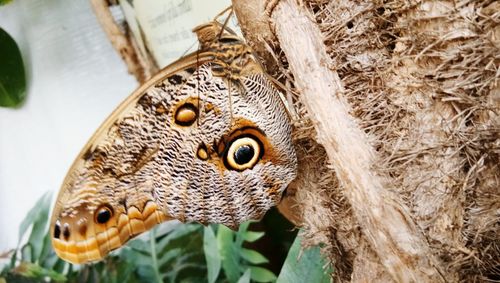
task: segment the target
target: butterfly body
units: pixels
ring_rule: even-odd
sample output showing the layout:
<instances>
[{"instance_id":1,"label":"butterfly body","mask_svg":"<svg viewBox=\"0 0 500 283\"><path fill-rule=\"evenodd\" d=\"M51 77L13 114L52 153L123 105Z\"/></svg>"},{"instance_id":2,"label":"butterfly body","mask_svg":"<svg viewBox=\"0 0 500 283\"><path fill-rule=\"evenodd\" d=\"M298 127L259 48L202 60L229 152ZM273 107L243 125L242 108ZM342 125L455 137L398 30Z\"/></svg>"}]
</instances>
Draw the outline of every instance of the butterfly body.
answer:
<instances>
[{"instance_id":1,"label":"butterfly body","mask_svg":"<svg viewBox=\"0 0 500 283\"><path fill-rule=\"evenodd\" d=\"M132 237L168 219L205 223L220 223L232 228L249 219L259 219L271 207L278 203L285 188L295 176L296 160L290 137L291 128L286 111L274 86L270 83L253 56L250 49L234 35L222 33L219 25L209 24L195 29L199 37L201 50L184 58L168 67L143 86L122 103L97 131L72 166L61 189L53 212L51 233L54 249L63 258L76 264L100 259L110 251L119 247Z\"/></svg>"}]
</instances>

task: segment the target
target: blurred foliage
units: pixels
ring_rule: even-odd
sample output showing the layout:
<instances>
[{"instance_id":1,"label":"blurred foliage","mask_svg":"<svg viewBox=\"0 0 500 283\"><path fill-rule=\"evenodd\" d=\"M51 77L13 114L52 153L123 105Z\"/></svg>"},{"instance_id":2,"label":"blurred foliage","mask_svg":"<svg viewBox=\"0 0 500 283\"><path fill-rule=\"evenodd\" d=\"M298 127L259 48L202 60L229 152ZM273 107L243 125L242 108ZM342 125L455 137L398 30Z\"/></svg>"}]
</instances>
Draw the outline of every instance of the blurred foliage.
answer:
<instances>
[{"instance_id":1,"label":"blurred foliage","mask_svg":"<svg viewBox=\"0 0 500 283\"><path fill-rule=\"evenodd\" d=\"M332 271L330 268L324 269L327 264L320 254L320 248L317 246L306 249L301 251L301 238L297 236L289 251L288 255L279 275L277 283L300 283L305 282L326 283L331 281L331 275Z\"/></svg>"},{"instance_id":2,"label":"blurred foliage","mask_svg":"<svg viewBox=\"0 0 500 283\"><path fill-rule=\"evenodd\" d=\"M113 252L102 261L97 263L84 265L72 265L58 258L52 249L49 233L50 194L44 194L29 212L19 227L19 242L17 247L9 252L0 256L0 263L5 262L0 274L0 282L108 282L227 282L231 283L260 282L329 282L329 275L323 271L324 264L317 248L307 249L297 261L300 248L300 238L295 237L296 233L291 231L291 224L275 211L268 214L264 220L259 222L246 222L240 225L238 230L234 231L222 225L213 224L205 227L199 224L191 223L186 224L172 223L157 226L148 233L136 238L120 249ZM290 227L284 231L268 229L263 232L256 232L254 228L271 227ZM269 258L273 258L274 264L270 262ZM265 223L277 223L269 226ZM275 254L268 258L267 254Z\"/></svg>"},{"instance_id":3,"label":"blurred foliage","mask_svg":"<svg viewBox=\"0 0 500 283\"><path fill-rule=\"evenodd\" d=\"M7 32L0 28L0 106L9 107L19 107L24 100L26 95L26 78L24 66L20 51L15 41ZM5 0L1 0L0 4L5 4Z\"/></svg>"},{"instance_id":4,"label":"blurred foliage","mask_svg":"<svg viewBox=\"0 0 500 283\"><path fill-rule=\"evenodd\" d=\"M4 5L12 1L13 0L0 0L0 5Z\"/></svg>"}]
</instances>

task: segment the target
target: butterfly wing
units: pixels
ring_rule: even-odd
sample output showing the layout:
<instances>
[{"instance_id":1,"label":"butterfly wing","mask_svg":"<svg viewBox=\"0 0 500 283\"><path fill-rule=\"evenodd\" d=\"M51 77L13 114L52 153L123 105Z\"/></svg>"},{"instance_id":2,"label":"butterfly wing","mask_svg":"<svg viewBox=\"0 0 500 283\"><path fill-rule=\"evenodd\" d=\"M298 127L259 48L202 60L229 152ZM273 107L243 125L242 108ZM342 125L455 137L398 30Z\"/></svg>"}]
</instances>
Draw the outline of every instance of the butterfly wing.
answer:
<instances>
[{"instance_id":1,"label":"butterfly wing","mask_svg":"<svg viewBox=\"0 0 500 283\"><path fill-rule=\"evenodd\" d=\"M218 61L217 52L202 50L171 65L140 88L118 107L97 131L71 167L60 191L53 213L51 230L53 246L60 257L74 263L83 263L100 259L112 250L121 246L131 238L168 219L206 223L221 223L233 228L247 219L258 219L272 206L278 204L282 192L295 175L296 161L290 137L291 130L287 115L277 91L262 73L246 59L244 63L253 69L236 78L227 75L228 65ZM235 42L231 40L227 49L218 42L217 50L233 50Z\"/></svg>"}]
</instances>

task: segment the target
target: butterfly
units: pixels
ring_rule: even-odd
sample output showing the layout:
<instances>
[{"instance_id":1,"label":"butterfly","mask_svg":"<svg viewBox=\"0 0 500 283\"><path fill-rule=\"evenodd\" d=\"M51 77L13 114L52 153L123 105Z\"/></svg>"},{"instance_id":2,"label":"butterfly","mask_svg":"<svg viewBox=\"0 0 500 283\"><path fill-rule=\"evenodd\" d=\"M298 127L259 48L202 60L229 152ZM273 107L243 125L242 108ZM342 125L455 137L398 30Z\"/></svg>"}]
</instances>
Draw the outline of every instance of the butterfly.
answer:
<instances>
[{"instance_id":1,"label":"butterfly","mask_svg":"<svg viewBox=\"0 0 500 283\"><path fill-rule=\"evenodd\" d=\"M242 222L252 219L260 219L267 210L279 202L283 192L296 175L297 159L291 140L291 126L289 116L277 90L259 65L250 48L240 38L216 21L194 28L200 44L199 50L180 59L162 70L128 97L103 123L77 157L66 176L53 209L50 232L55 252L63 259L72 263L83 263L100 260L111 251L121 247L130 239L164 221L175 219L185 222L220 223L234 229Z\"/></svg>"}]
</instances>

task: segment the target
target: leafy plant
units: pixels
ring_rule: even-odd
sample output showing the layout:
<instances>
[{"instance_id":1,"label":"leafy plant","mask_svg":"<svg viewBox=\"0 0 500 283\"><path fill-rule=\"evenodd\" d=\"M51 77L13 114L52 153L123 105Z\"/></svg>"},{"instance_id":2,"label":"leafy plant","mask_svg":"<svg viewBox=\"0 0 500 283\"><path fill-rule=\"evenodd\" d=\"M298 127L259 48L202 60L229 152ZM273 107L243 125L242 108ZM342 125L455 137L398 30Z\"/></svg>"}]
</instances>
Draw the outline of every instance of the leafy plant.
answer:
<instances>
[{"instance_id":1,"label":"leafy plant","mask_svg":"<svg viewBox=\"0 0 500 283\"><path fill-rule=\"evenodd\" d=\"M150 232L147 240L139 239L134 240L118 252L118 256L120 260L129 264L134 267L134 274L143 281L150 282L177 282L181 280L186 281L198 281L205 276L206 270L203 252L203 233L202 226L198 224L181 224L176 226L173 230L158 233L158 228L155 228Z\"/></svg>"},{"instance_id":2,"label":"leafy plant","mask_svg":"<svg viewBox=\"0 0 500 283\"><path fill-rule=\"evenodd\" d=\"M0 0L0 6L3 5L4 5L12 1L13 0Z\"/></svg>"},{"instance_id":3,"label":"leafy plant","mask_svg":"<svg viewBox=\"0 0 500 283\"><path fill-rule=\"evenodd\" d=\"M249 229L254 221L241 224L237 232L222 225L210 225L205 227L194 223L183 224L175 222L157 226L151 232L131 241L124 247L112 253L99 263L84 265L72 265L58 258L52 250L48 224L51 194L44 194L28 213L19 228L19 242L16 248L1 257L10 259L0 273L0 283L7 282L120 282L227 282L231 283L262 282L328 282L330 276L323 269L324 264L317 248L309 249L303 252L299 260L296 260L300 250L300 238L296 238L278 277L266 267L270 261L260 252L253 248L257 242L265 240L267 236L265 232L256 232Z\"/></svg>"},{"instance_id":4,"label":"leafy plant","mask_svg":"<svg viewBox=\"0 0 500 283\"><path fill-rule=\"evenodd\" d=\"M0 274L0 277L4 276L8 279L7 282L14 281L19 281L22 277L24 282L38 282L43 279L47 278L57 282L65 281L66 277L62 272L66 263L57 257L52 250L50 238L48 231L48 219L51 195L47 192L38 200L33 208L28 213L19 228L19 239L17 248L11 251L10 262L5 266ZM26 237L27 236L27 242L21 245L21 241ZM27 233L30 227L31 229L29 236Z\"/></svg>"},{"instance_id":5,"label":"leafy plant","mask_svg":"<svg viewBox=\"0 0 500 283\"><path fill-rule=\"evenodd\" d=\"M309 248L301 252L301 238L297 236L290 250L277 280L277 283L292 283L311 282L324 283L332 281L330 275L333 271L329 268L325 269L322 267L327 266L325 261L320 254L320 248L317 246Z\"/></svg>"},{"instance_id":6,"label":"leafy plant","mask_svg":"<svg viewBox=\"0 0 500 283\"><path fill-rule=\"evenodd\" d=\"M265 234L261 233L248 231L249 222L246 222L240 225L239 230L235 232L222 225L218 225L217 239L217 243L222 263L222 267L229 282L245 282L245 278L247 278L246 272L250 272L250 279L251 279L257 282L270 282L275 280L276 276L269 270L258 265L269 262L263 255L256 251L242 247L245 241L250 242L256 241Z\"/></svg>"},{"instance_id":7,"label":"leafy plant","mask_svg":"<svg viewBox=\"0 0 500 283\"><path fill-rule=\"evenodd\" d=\"M24 101L26 94L26 79L23 61L21 55L20 51L15 41L7 32L0 28L0 106L11 107L17 107ZM3 1L0 5L7 3Z\"/></svg>"}]
</instances>

